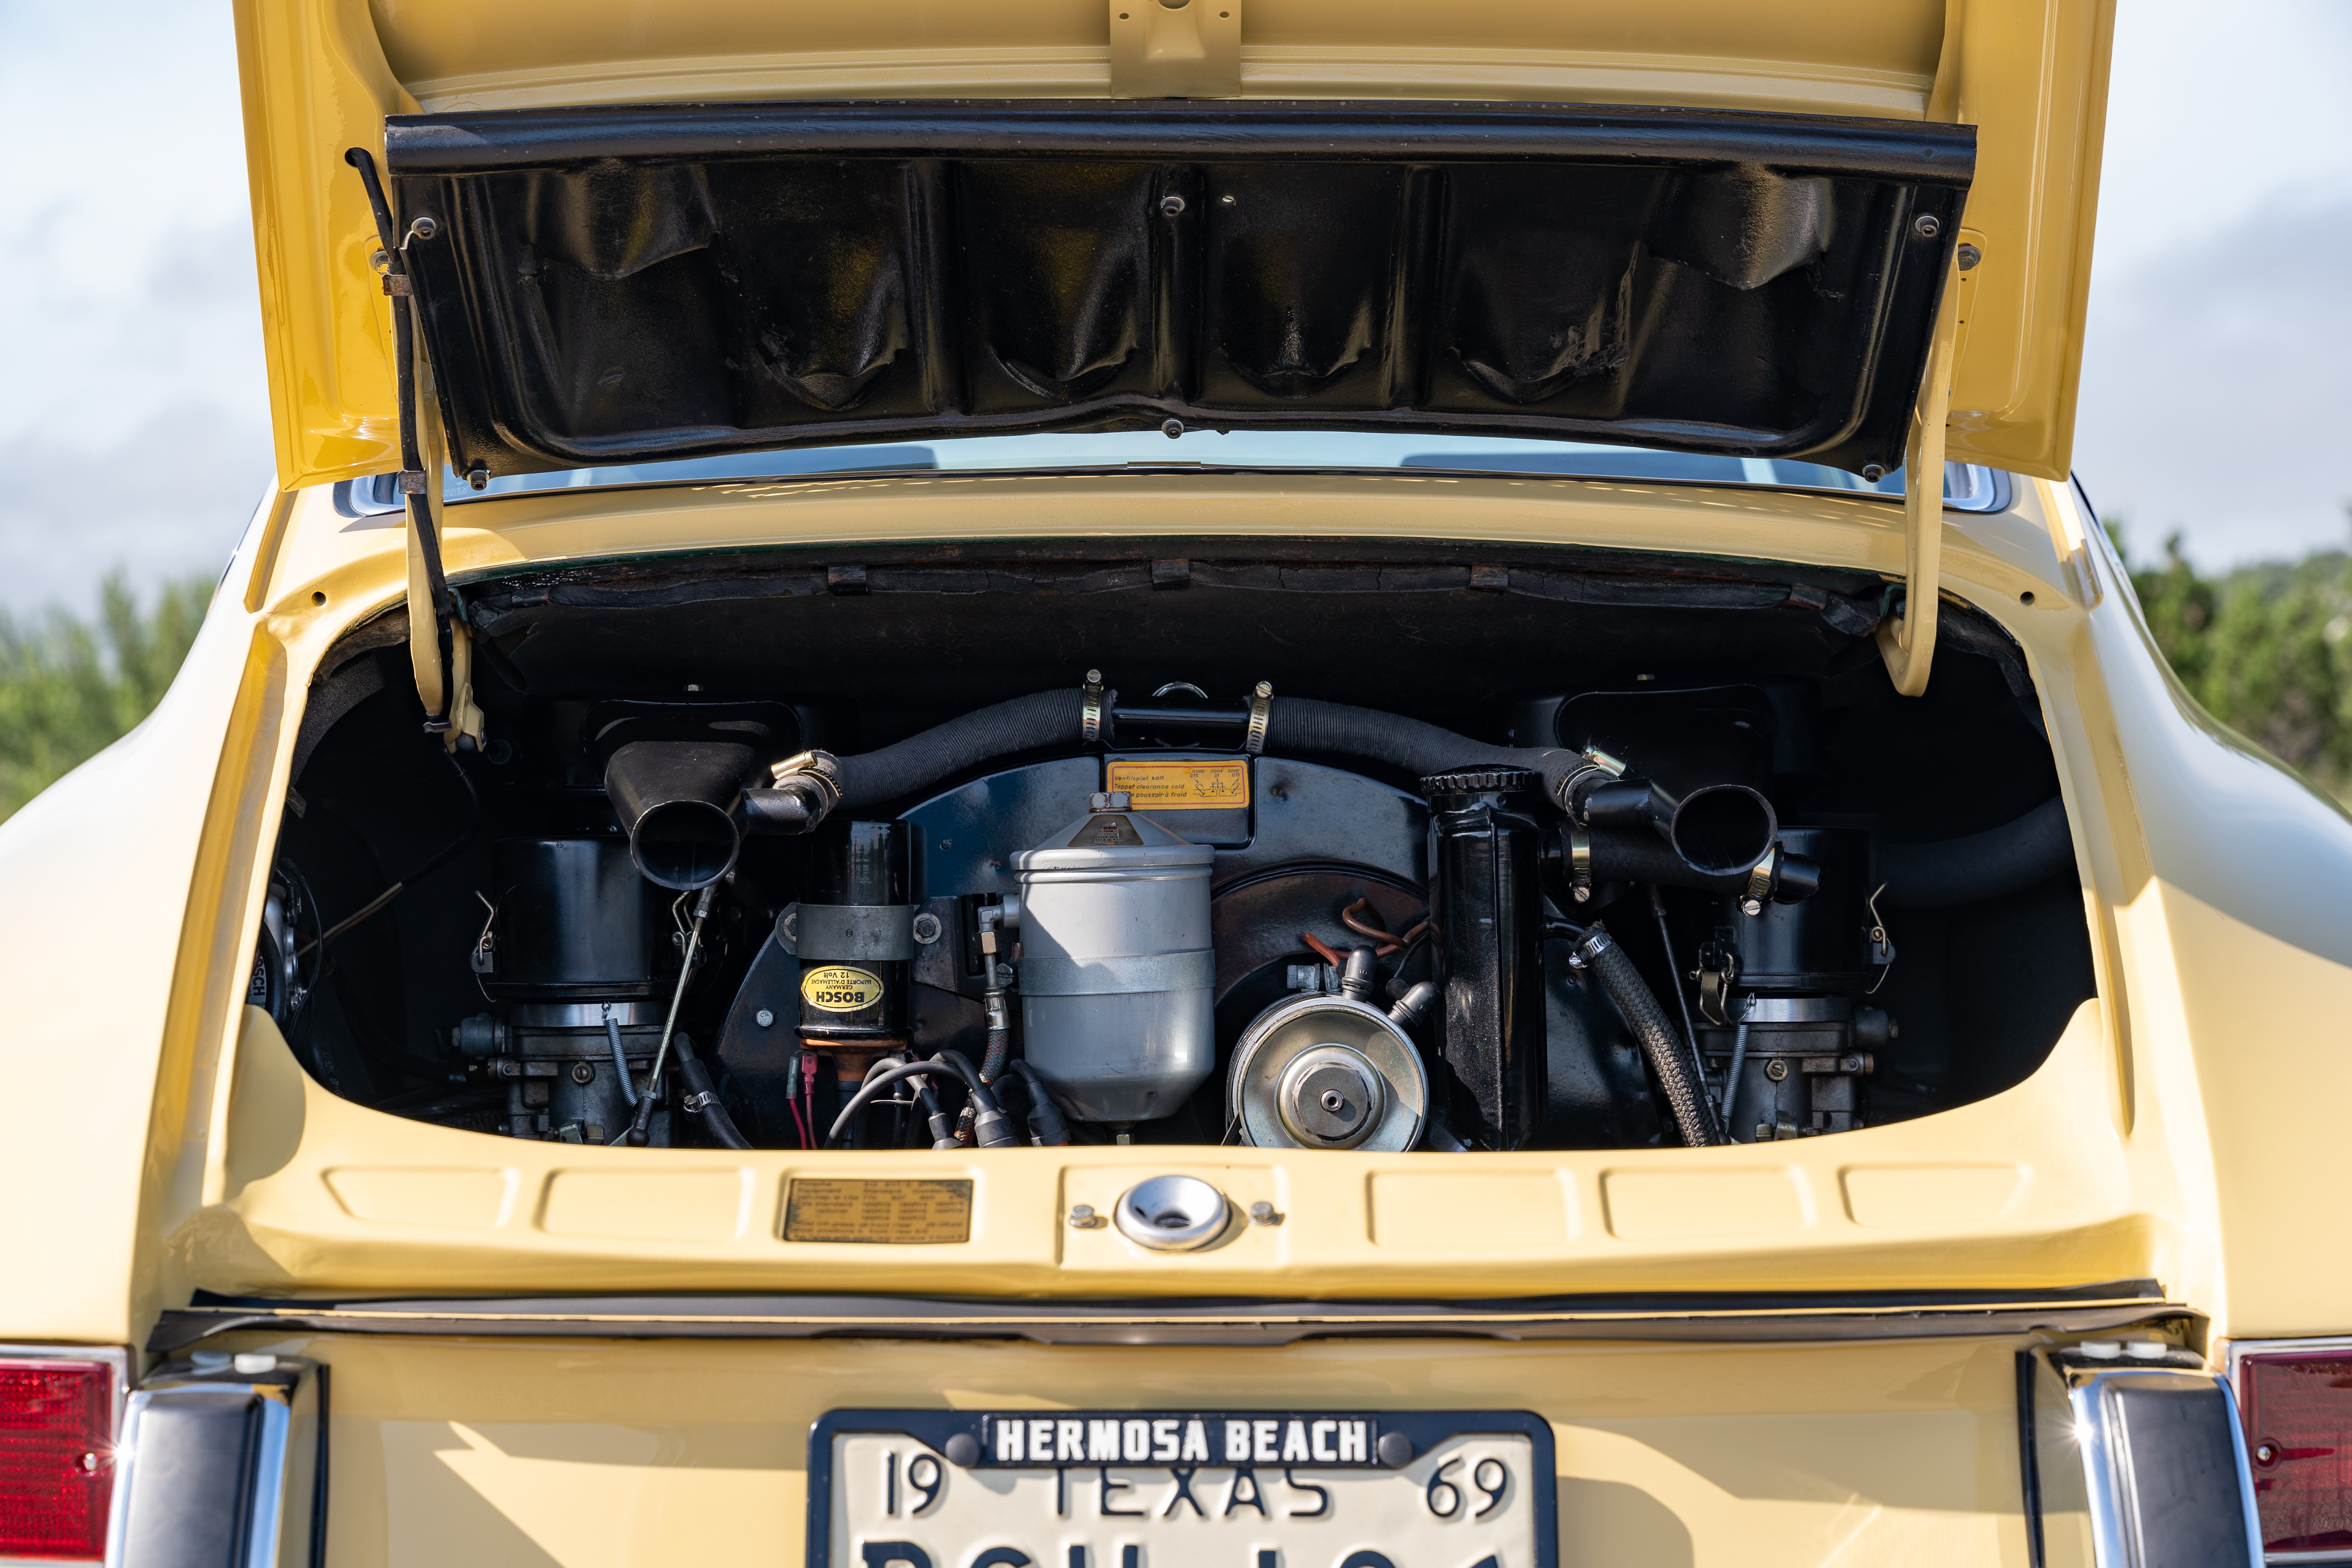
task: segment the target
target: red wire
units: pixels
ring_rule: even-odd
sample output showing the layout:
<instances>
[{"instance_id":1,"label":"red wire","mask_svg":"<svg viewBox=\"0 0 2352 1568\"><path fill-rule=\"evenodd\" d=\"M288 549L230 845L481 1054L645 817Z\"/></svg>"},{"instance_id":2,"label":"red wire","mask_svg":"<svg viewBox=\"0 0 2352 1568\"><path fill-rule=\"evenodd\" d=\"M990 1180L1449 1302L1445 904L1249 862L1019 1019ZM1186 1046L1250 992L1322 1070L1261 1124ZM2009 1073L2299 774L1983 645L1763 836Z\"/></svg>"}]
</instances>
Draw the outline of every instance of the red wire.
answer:
<instances>
[{"instance_id":1,"label":"red wire","mask_svg":"<svg viewBox=\"0 0 2352 1568\"><path fill-rule=\"evenodd\" d=\"M1336 967L1344 967L1344 961L1339 954L1310 932L1302 932L1303 941L1327 963Z\"/></svg>"}]
</instances>

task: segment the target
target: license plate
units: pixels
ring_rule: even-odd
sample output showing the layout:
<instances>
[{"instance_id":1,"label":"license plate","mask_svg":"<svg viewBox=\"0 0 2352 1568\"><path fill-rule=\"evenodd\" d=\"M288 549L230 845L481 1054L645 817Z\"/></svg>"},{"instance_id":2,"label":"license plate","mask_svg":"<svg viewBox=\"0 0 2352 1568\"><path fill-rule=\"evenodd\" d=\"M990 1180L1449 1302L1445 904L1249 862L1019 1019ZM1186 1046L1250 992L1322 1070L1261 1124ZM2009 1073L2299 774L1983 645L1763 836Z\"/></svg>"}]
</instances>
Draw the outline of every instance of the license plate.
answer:
<instances>
[{"instance_id":1,"label":"license plate","mask_svg":"<svg viewBox=\"0 0 2352 1568\"><path fill-rule=\"evenodd\" d=\"M828 1413L811 1434L808 1563L834 1568L1554 1568L1554 1462L1549 1425L1525 1412L960 1412L858 1410Z\"/></svg>"}]
</instances>

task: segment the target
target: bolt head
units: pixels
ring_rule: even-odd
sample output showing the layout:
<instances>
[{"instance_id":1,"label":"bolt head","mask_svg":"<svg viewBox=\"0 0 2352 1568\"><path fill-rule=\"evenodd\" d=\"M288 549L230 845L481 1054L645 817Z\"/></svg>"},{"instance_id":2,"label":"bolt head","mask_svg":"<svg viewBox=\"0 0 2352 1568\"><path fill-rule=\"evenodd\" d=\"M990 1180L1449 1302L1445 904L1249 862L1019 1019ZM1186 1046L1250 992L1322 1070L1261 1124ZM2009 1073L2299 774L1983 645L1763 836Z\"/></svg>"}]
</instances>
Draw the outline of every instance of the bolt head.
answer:
<instances>
[{"instance_id":1,"label":"bolt head","mask_svg":"<svg viewBox=\"0 0 2352 1568\"><path fill-rule=\"evenodd\" d=\"M1258 1224L1271 1224L1276 1215L1274 1205L1270 1202L1260 1200L1250 1205L1249 1213L1252 1222Z\"/></svg>"},{"instance_id":2,"label":"bolt head","mask_svg":"<svg viewBox=\"0 0 2352 1568\"><path fill-rule=\"evenodd\" d=\"M437 220L428 215L417 216L411 224L409 233L418 239L429 240L435 237L438 231Z\"/></svg>"},{"instance_id":3,"label":"bolt head","mask_svg":"<svg viewBox=\"0 0 2352 1568\"><path fill-rule=\"evenodd\" d=\"M1159 209L1164 216L1174 217L1181 215L1187 209L1184 198L1179 195L1171 194L1162 197L1159 205Z\"/></svg>"},{"instance_id":4,"label":"bolt head","mask_svg":"<svg viewBox=\"0 0 2352 1568\"><path fill-rule=\"evenodd\" d=\"M2265 1466L2274 1464L2280 1457L2280 1452L2276 1445L2271 1442L2266 1441L2256 1444L2252 1451L2252 1457L2256 1463Z\"/></svg>"},{"instance_id":5,"label":"bolt head","mask_svg":"<svg viewBox=\"0 0 2352 1568\"><path fill-rule=\"evenodd\" d=\"M758 1026L764 1028L772 1026L775 1016L772 1010L762 1007L754 1014L754 1020Z\"/></svg>"},{"instance_id":6,"label":"bolt head","mask_svg":"<svg viewBox=\"0 0 2352 1568\"><path fill-rule=\"evenodd\" d=\"M1740 905L1743 914L1751 917L1760 916L1762 904L1760 900L1752 897L1743 899Z\"/></svg>"},{"instance_id":7,"label":"bolt head","mask_svg":"<svg viewBox=\"0 0 2352 1568\"><path fill-rule=\"evenodd\" d=\"M1787 1078L1789 1071L1788 1063L1782 1059L1776 1058L1766 1062L1765 1072L1769 1079L1776 1082L1783 1080Z\"/></svg>"},{"instance_id":8,"label":"bolt head","mask_svg":"<svg viewBox=\"0 0 2352 1568\"><path fill-rule=\"evenodd\" d=\"M1971 270L1979 264L1982 258L1982 252L1979 247L1963 242L1957 249L1958 268L1962 271Z\"/></svg>"},{"instance_id":9,"label":"bolt head","mask_svg":"<svg viewBox=\"0 0 2352 1568\"><path fill-rule=\"evenodd\" d=\"M1874 463L1865 465L1862 471L1862 476L1867 482L1875 483L1885 477L1885 470L1883 466Z\"/></svg>"},{"instance_id":10,"label":"bolt head","mask_svg":"<svg viewBox=\"0 0 2352 1568\"><path fill-rule=\"evenodd\" d=\"M943 1453L949 1462L961 1468L968 1468L977 1463L982 1456L981 1444L971 1434L960 1432L950 1436L943 1447Z\"/></svg>"},{"instance_id":11,"label":"bolt head","mask_svg":"<svg viewBox=\"0 0 2352 1568\"><path fill-rule=\"evenodd\" d=\"M1160 427L1163 434L1171 439L1180 438L1184 431L1183 423L1179 419L1171 417L1163 422Z\"/></svg>"},{"instance_id":12,"label":"bolt head","mask_svg":"<svg viewBox=\"0 0 2352 1568\"><path fill-rule=\"evenodd\" d=\"M1376 1447L1376 1456L1381 1465L1391 1468L1401 1468L1412 1462L1415 1453L1415 1447L1411 1438L1402 1432L1384 1432L1379 1438Z\"/></svg>"},{"instance_id":13,"label":"bolt head","mask_svg":"<svg viewBox=\"0 0 2352 1568\"><path fill-rule=\"evenodd\" d=\"M585 1085L593 1081L595 1075L593 1064L584 1061L574 1062L570 1070L570 1076L576 1084Z\"/></svg>"},{"instance_id":14,"label":"bolt head","mask_svg":"<svg viewBox=\"0 0 2352 1568\"><path fill-rule=\"evenodd\" d=\"M1913 226L1918 237L1923 239L1932 239L1937 237L1941 228L1940 221L1936 216L1929 214L1921 214L1915 219Z\"/></svg>"}]
</instances>

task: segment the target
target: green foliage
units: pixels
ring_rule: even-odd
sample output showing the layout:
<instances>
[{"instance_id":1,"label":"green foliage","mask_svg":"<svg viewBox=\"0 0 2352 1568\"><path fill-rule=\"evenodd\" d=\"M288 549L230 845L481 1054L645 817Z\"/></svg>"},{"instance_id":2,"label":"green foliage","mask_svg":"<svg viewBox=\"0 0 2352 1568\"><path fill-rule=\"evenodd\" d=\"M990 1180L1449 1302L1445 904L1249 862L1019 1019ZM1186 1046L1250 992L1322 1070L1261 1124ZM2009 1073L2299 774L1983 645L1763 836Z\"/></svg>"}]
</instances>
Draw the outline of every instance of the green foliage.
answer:
<instances>
[{"instance_id":1,"label":"green foliage","mask_svg":"<svg viewBox=\"0 0 2352 1568\"><path fill-rule=\"evenodd\" d=\"M129 731L151 711L173 678L202 621L213 588L209 580L193 578L164 584L152 606L142 607L120 570L106 577L94 623L58 607L23 621L0 610L0 819L11 815L44 787Z\"/></svg>"},{"instance_id":2,"label":"green foliage","mask_svg":"<svg viewBox=\"0 0 2352 1568\"><path fill-rule=\"evenodd\" d=\"M2154 636L2186 689L2211 714L2340 797L2352 798L2352 556L2341 551L2318 552L2300 561L2242 567L2217 579L2202 576L2181 555L2177 533L2166 541L2161 564L2133 563L2132 578ZM2120 522L2110 518L2105 524L2120 544Z\"/></svg>"}]
</instances>

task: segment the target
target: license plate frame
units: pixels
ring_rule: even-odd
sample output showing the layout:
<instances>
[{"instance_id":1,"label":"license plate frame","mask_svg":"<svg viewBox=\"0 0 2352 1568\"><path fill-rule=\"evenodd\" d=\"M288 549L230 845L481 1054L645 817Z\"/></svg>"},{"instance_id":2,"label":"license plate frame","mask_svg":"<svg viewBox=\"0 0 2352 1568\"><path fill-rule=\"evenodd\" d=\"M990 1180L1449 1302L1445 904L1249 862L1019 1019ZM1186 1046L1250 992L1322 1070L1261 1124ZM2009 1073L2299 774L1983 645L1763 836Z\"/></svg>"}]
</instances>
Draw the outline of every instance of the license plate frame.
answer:
<instances>
[{"instance_id":1,"label":"license plate frame","mask_svg":"<svg viewBox=\"0 0 2352 1568\"><path fill-rule=\"evenodd\" d=\"M992 1422L1001 1420L1075 1419L1246 1421L1311 1422L1332 1419L1370 1421L1370 1451L1377 1456L1380 1437L1394 1432L1409 1439L1417 1457L1462 1437L1507 1436L1525 1438L1530 1446L1533 1568L1558 1568L1557 1473L1552 1427L1541 1417L1527 1411L1301 1408L1275 1409L1160 1410L950 1410L907 1408L851 1408L828 1411L811 1426L808 1453L806 1562L810 1568L831 1568L837 1437L855 1436L900 1436L923 1445L946 1467L950 1442L967 1437L985 1457L971 1468L1025 1471L1094 1470L1095 1462L1002 1462L989 1456ZM1324 1465L1309 1460L1293 1469L1398 1473L1380 1464ZM1231 1469L1231 1465L1213 1458L1210 1468ZM940 1563L933 1568L963 1568L963 1564Z\"/></svg>"}]
</instances>

